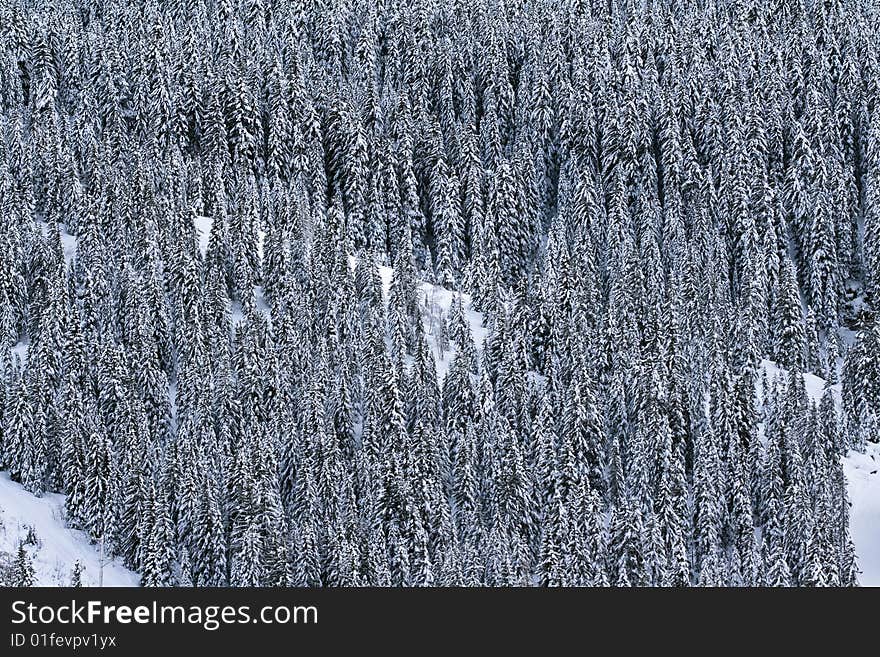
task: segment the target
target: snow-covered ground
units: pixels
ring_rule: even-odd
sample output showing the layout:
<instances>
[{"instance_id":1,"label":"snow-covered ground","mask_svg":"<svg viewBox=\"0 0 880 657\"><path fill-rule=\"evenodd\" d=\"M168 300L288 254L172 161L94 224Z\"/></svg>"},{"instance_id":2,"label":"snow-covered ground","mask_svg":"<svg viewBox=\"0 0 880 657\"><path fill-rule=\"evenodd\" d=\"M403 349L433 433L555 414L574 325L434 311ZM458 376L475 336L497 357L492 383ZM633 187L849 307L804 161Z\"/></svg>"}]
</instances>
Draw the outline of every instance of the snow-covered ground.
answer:
<instances>
[{"instance_id":1,"label":"snow-covered ground","mask_svg":"<svg viewBox=\"0 0 880 657\"><path fill-rule=\"evenodd\" d=\"M454 342L450 342L446 351L440 348L435 337L435 331L440 322L447 322L453 304L458 294L445 288L422 282L418 288L419 300L422 310L427 342L435 358L438 380L441 384L458 349ZM484 324L482 313L473 309L470 295L462 293L460 295L462 308L471 330L471 335L478 353L482 352L488 329ZM383 288L383 294L387 303L393 270L386 266L378 266Z\"/></svg>"},{"instance_id":2,"label":"snow-covered ground","mask_svg":"<svg viewBox=\"0 0 880 657\"><path fill-rule=\"evenodd\" d=\"M64 586L70 584L73 565L78 559L83 566L82 580L84 586L97 586L100 569L100 556L95 546L91 545L83 532L66 527L64 520L64 495L48 494L38 498L24 490L19 484L12 482L6 472L0 472L0 551L15 554L19 544L27 535L31 526L34 530L39 545L26 547L33 558L33 564L36 574L36 584L42 586ZM104 586L137 586L140 582L137 574L125 568L115 561L104 564L103 581Z\"/></svg>"},{"instance_id":3,"label":"snow-covered ground","mask_svg":"<svg viewBox=\"0 0 880 657\"><path fill-rule=\"evenodd\" d=\"M851 452L844 460L844 469L848 484L849 497L852 505L850 521L851 533L855 547L860 571L859 582L862 586L880 586L880 472L880 444L871 443L864 453Z\"/></svg>"},{"instance_id":4,"label":"snow-covered ground","mask_svg":"<svg viewBox=\"0 0 880 657\"><path fill-rule=\"evenodd\" d=\"M199 248L203 258L206 255L209 244L211 229L213 222L213 218L208 216L200 215L194 217L194 224L199 240Z\"/></svg>"},{"instance_id":5,"label":"snow-covered ground","mask_svg":"<svg viewBox=\"0 0 880 657\"><path fill-rule=\"evenodd\" d=\"M58 223L63 254L66 265L69 266L75 257L77 248L77 240L76 236L69 234L64 223ZM49 226L45 221L38 221L37 223L44 237L48 234Z\"/></svg>"},{"instance_id":6,"label":"snow-covered ground","mask_svg":"<svg viewBox=\"0 0 880 657\"><path fill-rule=\"evenodd\" d=\"M820 402L825 390L826 384L825 380L812 374L807 373L803 375L806 392L811 399L817 404ZM772 381L778 377L783 377L783 379L788 378L788 370L780 367L774 362L766 359L760 363L767 374L768 381ZM841 393L840 384L836 384L831 387L838 410L840 412L840 395Z\"/></svg>"}]
</instances>

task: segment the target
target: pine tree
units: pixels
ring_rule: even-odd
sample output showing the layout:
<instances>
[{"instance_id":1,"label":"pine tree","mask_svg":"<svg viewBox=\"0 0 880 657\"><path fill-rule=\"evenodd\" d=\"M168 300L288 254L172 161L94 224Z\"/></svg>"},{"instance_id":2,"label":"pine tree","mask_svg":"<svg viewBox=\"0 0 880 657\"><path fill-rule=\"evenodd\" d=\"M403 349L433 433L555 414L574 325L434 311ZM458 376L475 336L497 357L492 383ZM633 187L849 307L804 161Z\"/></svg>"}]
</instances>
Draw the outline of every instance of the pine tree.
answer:
<instances>
[{"instance_id":1,"label":"pine tree","mask_svg":"<svg viewBox=\"0 0 880 657\"><path fill-rule=\"evenodd\" d=\"M802 370L804 366L805 351L806 347L804 322L800 299L793 266L789 259L784 259L779 282L776 288L773 329L774 339L774 352L777 360L785 367Z\"/></svg>"},{"instance_id":2,"label":"pine tree","mask_svg":"<svg viewBox=\"0 0 880 657\"><path fill-rule=\"evenodd\" d=\"M21 588L34 586L36 581L36 573L32 563L32 558L29 552L25 548L23 542L20 542L12 566L10 582L12 586Z\"/></svg>"},{"instance_id":3,"label":"pine tree","mask_svg":"<svg viewBox=\"0 0 880 657\"><path fill-rule=\"evenodd\" d=\"M71 579L70 586L76 588L83 586L82 578L82 574L84 569L80 561L78 560L74 562L74 564L71 573Z\"/></svg>"}]
</instances>

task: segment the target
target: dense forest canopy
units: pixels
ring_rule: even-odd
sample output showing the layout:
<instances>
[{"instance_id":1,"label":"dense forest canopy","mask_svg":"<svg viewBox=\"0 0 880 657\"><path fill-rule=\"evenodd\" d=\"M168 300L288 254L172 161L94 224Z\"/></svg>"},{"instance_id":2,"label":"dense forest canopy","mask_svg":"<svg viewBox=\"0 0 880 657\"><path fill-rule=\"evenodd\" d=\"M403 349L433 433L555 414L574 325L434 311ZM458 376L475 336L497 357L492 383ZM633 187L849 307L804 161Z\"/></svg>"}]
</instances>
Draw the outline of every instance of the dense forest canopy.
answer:
<instances>
[{"instance_id":1,"label":"dense forest canopy","mask_svg":"<svg viewBox=\"0 0 880 657\"><path fill-rule=\"evenodd\" d=\"M880 11L874 0L170 0L0 0L0 466L33 493L64 492L67 520L139 573L144 585L853 585L858 581L841 455L879 437L880 397ZM804 372L828 382L820 404L806 395ZM446 307L428 303L426 282L455 292ZM777 362L784 374L768 377L767 360Z\"/></svg>"}]
</instances>

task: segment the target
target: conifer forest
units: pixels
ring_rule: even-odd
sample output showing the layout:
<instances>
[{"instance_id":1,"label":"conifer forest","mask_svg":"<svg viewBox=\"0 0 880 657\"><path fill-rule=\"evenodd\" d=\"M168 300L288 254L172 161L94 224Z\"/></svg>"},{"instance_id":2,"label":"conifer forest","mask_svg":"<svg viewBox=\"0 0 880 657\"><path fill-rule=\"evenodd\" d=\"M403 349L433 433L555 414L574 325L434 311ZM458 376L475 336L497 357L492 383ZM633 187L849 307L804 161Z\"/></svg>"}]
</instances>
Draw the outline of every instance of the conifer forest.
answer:
<instances>
[{"instance_id":1,"label":"conifer forest","mask_svg":"<svg viewBox=\"0 0 880 657\"><path fill-rule=\"evenodd\" d=\"M63 523L147 586L855 586L861 581L843 460L880 442L880 3L869 0L0 0L0 475L37 498L62 500ZM6 582L33 584L32 548L19 541L9 550Z\"/></svg>"}]
</instances>

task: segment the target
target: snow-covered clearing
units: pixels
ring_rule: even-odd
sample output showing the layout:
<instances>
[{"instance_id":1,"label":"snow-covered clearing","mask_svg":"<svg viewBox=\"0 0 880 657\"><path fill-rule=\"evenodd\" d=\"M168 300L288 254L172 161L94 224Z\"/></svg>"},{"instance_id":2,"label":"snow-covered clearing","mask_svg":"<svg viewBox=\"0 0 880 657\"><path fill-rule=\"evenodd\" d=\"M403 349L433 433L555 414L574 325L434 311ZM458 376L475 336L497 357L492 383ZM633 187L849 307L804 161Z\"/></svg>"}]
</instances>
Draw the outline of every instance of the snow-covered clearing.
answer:
<instances>
[{"instance_id":1,"label":"snow-covered clearing","mask_svg":"<svg viewBox=\"0 0 880 657\"><path fill-rule=\"evenodd\" d=\"M851 535L855 546L860 571L859 582L862 586L880 586L880 473L880 444L871 442L864 453L850 452L844 460L844 469L848 484L848 493L852 504L850 521Z\"/></svg>"},{"instance_id":2,"label":"snow-covered clearing","mask_svg":"<svg viewBox=\"0 0 880 657\"><path fill-rule=\"evenodd\" d=\"M458 349L454 342L450 342L446 350L441 349L435 336L441 322L447 322L451 308L459 294L442 287L423 282L418 286L419 300L423 314L423 321L427 340L436 362L438 381L442 383ZM489 329L484 325L483 314L473 309L470 295L462 293L460 295L462 308L471 330L471 335L478 352L482 351ZM382 283L384 299L388 300L393 269L386 266L378 266Z\"/></svg>"},{"instance_id":3,"label":"snow-covered clearing","mask_svg":"<svg viewBox=\"0 0 880 657\"><path fill-rule=\"evenodd\" d=\"M69 234L64 223L59 223L58 226L65 263L68 267L75 257L77 249L77 240L76 236ZM37 223L44 237L48 234L49 226L45 221L38 221Z\"/></svg>"},{"instance_id":4,"label":"snow-covered clearing","mask_svg":"<svg viewBox=\"0 0 880 657\"><path fill-rule=\"evenodd\" d=\"M199 240L199 248L203 258L207 253L211 233L211 229L213 222L213 218L209 216L199 215L194 217L194 224Z\"/></svg>"},{"instance_id":5,"label":"snow-covered clearing","mask_svg":"<svg viewBox=\"0 0 880 657\"><path fill-rule=\"evenodd\" d=\"M100 572L100 556L96 547L90 544L85 533L66 527L64 519L64 496L57 494L47 494L40 498L35 497L9 478L8 473L0 472L0 551L14 554L20 542L26 538L29 526L33 528L38 542L37 546L28 545L27 549L33 557L33 565L36 572L36 584L42 586L64 586L70 584L72 567L77 560L83 565L82 581L84 586L97 586ZM103 585L108 586L138 586L139 576L113 560L105 564L103 571Z\"/></svg>"}]
</instances>

